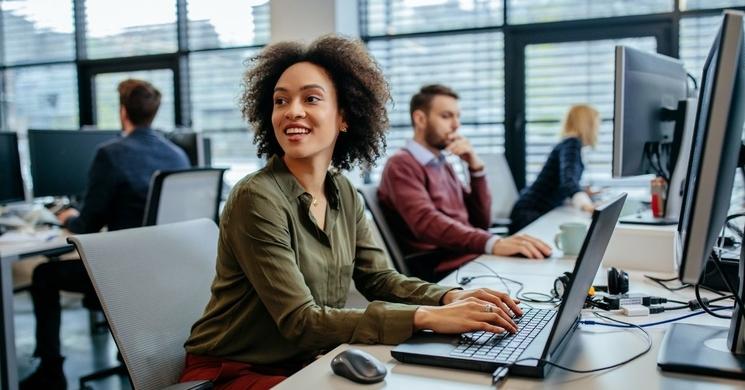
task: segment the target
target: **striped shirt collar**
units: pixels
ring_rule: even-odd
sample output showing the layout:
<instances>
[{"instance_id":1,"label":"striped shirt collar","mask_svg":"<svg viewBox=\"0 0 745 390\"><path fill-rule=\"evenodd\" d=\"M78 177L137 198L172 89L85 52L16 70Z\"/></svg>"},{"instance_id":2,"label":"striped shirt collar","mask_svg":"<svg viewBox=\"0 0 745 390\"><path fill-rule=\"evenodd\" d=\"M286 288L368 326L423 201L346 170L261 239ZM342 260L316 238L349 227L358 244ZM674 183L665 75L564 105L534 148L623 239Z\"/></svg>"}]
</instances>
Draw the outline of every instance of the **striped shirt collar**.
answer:
<instances>
[{"instance_id":1,"label":"striped shirt collar","mask_svg":"<svg viewBox=\"0 0 745 390\"><path fill-rule=\"evenodd\" d=\"M405 147L412 155L422 166L433 165L442 165L446 163L445 155L441 153L438 155L433 154L431 151L419 143L412 139L409 139Z\"/></svg>"}]
</instances>

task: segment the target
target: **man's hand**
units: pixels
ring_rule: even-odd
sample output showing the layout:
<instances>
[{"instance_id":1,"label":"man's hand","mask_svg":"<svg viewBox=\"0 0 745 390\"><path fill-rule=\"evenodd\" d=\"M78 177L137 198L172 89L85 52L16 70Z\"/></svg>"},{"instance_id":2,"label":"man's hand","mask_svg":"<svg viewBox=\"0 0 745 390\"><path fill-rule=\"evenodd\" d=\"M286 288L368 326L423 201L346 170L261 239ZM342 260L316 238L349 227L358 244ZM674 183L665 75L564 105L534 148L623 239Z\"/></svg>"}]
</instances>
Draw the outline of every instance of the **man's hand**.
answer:
<instances>
[{"instance_id":1,"label":"man's hand","mask_svg":"<svg viewBox=\"0 0 745 390\"><path fill-rule=\"evenodd\" d=\"M465 137L458 133L451 133L448 137L448 145L446 146L446 150L459 157L468 164L470 171L479 171L484 168L484 164L477 155L469 141Z\"/></svg>"},{"instance_id":2,"label":"man's hand","mask_svg":"<svg viewBox=\"0 0 745 390\"><path fill-rule=\"evenodd\" d=\"M594 189L590 186L585 186L583 190L587 195L591 197L600 195L601 194L604 192L603 188L596 188Z\"/></svg>"},{"instance_id":3,"label":"man's hand","mask_svg":"<svg viewBox=\"0 0 745 390\"><path fill-rule=\"evenodd\" d=\"M57 218L63 226L64 224L65 226L66 221L70 218L79 216L80 213L76 209L72 208L69 208L62 211L58 214L57 213Z\"/></svg>"},{"instance_id":4,"label":"man's hand","mask_svg":"<svg viewBox=\"0 0 745 390\"><path fill-rule=\"evenodd\" d=\"M550 256L552 252L552 250L550 246L541 240L528 235L518 234L498 240L495 244L492 250L492 255L503 256L523 255L528 258L535 259L543 259Z\"/></svg>"}]
</instances>

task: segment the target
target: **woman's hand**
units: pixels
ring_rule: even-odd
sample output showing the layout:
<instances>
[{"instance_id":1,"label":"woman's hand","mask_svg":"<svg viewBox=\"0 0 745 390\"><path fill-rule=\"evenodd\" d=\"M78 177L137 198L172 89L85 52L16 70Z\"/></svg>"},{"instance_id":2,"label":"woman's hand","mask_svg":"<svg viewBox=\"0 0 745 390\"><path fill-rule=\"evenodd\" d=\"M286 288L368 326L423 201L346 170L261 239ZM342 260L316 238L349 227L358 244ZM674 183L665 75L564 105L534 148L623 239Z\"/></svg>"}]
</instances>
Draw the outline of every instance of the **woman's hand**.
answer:
<instances>
[{"instance_id":1,"label":"woman's hand","mask_svg":"<svg viewBox=\"0 0 745 390\"><path fill-rule=\"evenodd\" d=\"M512 333L517 332L517 326L512 319L512 314L519 316L522 315L522 311L517 305L518 301L511 299L507 294L486 288L470 290L451 290L443 296L444 306L437 307L427 306L422 306L415 312L414 321L415 330L429 329L439 333L459 333L482 330L496 333L500 333L506 330Z\"/></svg>"},{"instance_id":2,"label":"woman's hand","mask_svg":"<svg viewBox=\"0 0 745 390\"><path fill-rule=\"evenodd\" d=\"M511 312L520 317L523 313L518 305L520 301L512 298L506 293L486 288L476 288L478 289L462 290L457 289L448 291L442 298L442 303L445 305L459 301L467 300L467 298L476 298L482 301L493 304L508 313Z\"/></svg>"}]
</instances>

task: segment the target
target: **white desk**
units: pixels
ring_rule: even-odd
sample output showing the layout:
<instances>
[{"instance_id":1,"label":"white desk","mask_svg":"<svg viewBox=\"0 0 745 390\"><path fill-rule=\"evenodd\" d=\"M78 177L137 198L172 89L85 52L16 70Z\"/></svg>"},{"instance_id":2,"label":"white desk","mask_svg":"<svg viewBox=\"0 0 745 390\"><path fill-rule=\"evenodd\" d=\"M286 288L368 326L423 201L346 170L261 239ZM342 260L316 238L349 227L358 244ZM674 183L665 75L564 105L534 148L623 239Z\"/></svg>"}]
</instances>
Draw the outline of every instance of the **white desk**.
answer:
<instances>
[{"instance_id":1,"label":"white desk","mask_svg":"<svg viewBox=\"0 0 745 390\"><path fill-rule=\"evenodd\" d=\"M657 354L667 326L646 328L653 340L652 350L642 357L619 368L593 374L573 374L554 368L544 380L509 377L501 387L505 389L734 389L743 389L745 382L708 377L661 372L656 365ZM372 385L360 385L332 374L329 361L337 354L351 346L345 344L338 347L280 384L277 389L343 389L356 388L377 389L382 388L414 390L419 388L428 390L449 388L468 389L493 389L490 374L470 371L401 363L390 357L392 346L376 345L353 345L374 355L388 367L388 374L384 382ZM639 331L587 325L581 325L560 357L558 363L574 368L587 369L609 365L626 359L643 350L646 344ZM565 271L572 271L574 259L555 258L546 260L534 260L489 256L483 256L478 259L502 275L523 282L526 290L548 293L556 276ZM552 243L559 223L569 221L589 221L589 215L563 208L551 212L523 230ZM643 277L644 272L630 273L630 290L687 301L694 296L691 289L671 293ZM687 309L645 317L617 317L622 320L638 323L658 321L690 313ZM495 278L479 278L466 287L487 287L504 290L504 286ZM729 322L704 315L688 319L683 322L727 326ZM488 274L488 270L477 264L470 263L461 269L459 276ZM440 282L445 285L456 285L453 273ZM603 282L605 273L602 269L596 282Z\"/></svg>"},{"instance_id":2,"label":"white desk","mask_svg":"<svg viewBox=\"0 0 745 390\"><path fill-rule=\"evenodd\" d=\"M12 263L27 257L42 255L52 255L61 254L72 250L72 246L65 241L65 237L63 233L47 242L36 242L32 241L15 243L0 243L0 354L0 388L14 390L18 389L17 360L15 344L13 296Z\"/></svg>"}]
</instances>

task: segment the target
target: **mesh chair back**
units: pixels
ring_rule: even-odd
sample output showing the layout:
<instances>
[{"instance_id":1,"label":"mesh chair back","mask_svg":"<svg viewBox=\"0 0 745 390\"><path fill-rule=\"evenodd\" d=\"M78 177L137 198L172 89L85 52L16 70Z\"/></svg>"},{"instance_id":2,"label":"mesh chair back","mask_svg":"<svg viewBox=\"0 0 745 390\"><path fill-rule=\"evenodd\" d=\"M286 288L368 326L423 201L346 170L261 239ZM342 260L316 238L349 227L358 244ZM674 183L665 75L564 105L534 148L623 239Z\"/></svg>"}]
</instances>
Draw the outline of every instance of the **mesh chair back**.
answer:
<instances>
[{"instance_id":1,"label":"mesh chair back","mask_svg":"<svg viewBox=\"0 0 745 390\"><path fill-rule=\"evenodd\" d=\"M185 355L183 344L189 335L192 324L201 316L210 296L210 286L214 277L218 230L214 222L207 218L185 222L100 233L80 235L68 238L69 242L75 245L84 263L101 303L113 336L120 351L135 389L159 389L176 383L183 368Z\"/></svg>"},{"instance_id":2,"label":"mesh chair back","mask_svg":"<svg viewBox=\"0 0 745 390\"><path fill-rule=\"evenodd\" d=\"M478 155L486 165L487 181L491 193L492 203L492 221L509 218L511 211L519 196L518 190L508 163L504 155L500 153L483 153Z\"/></svg>"},{"instance_id":3,"label":"mesh chair back","mask_svg":"<svg viewBox=\"0 0 745 390\"><path fill-rule=\"evenodd\" d=\"M409 270L405 262L403 253L396 240L393 232L387 222L383 211L380 205L377 194L378 186L373 184L359 186L358 191L361 193L377 227L389 254L393 261L398 271L404 274L409 275Z\"/></svg>"},{"instance_id":4,"label":"mesh chair back","mask_svg":"<svg viewBox=\"0 0 745 390\"><path fill-rule=\"evenodd\" d=\"M168 171L159 171L154 174L150 185L143 223L146 226L183 221L200 218L210 218L217 222L220 205L224 168L197 168L188 170Z\"/></svg>"}]
</instances>

